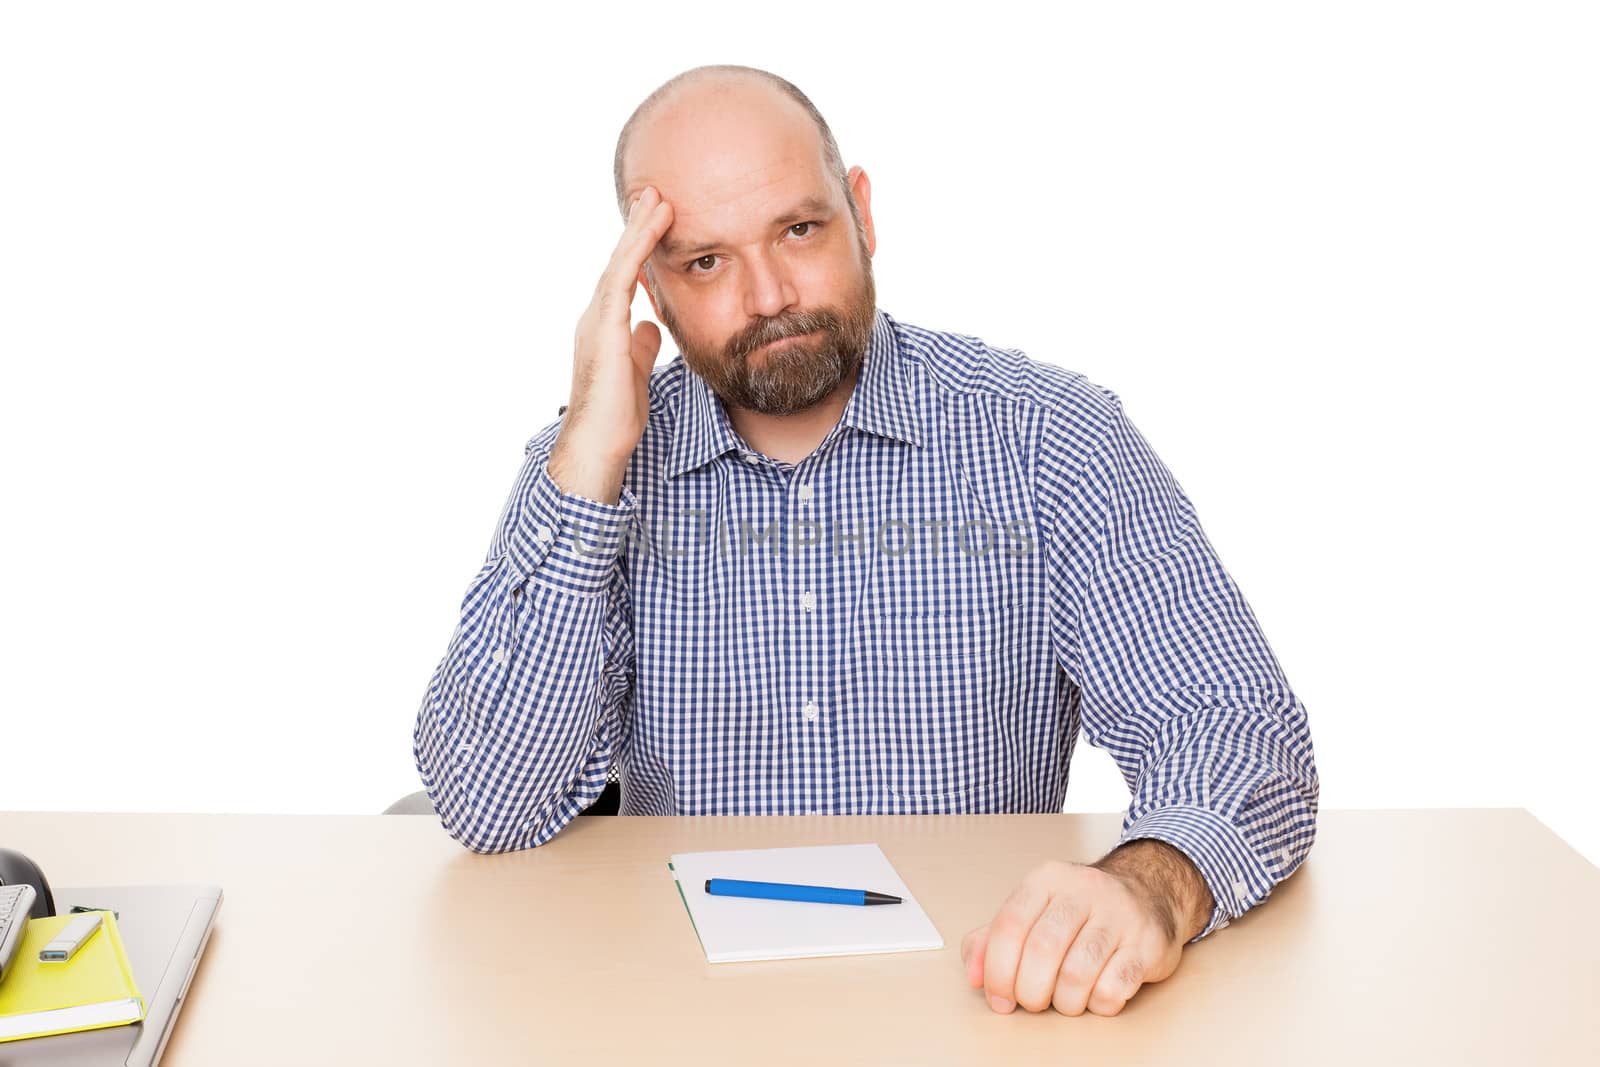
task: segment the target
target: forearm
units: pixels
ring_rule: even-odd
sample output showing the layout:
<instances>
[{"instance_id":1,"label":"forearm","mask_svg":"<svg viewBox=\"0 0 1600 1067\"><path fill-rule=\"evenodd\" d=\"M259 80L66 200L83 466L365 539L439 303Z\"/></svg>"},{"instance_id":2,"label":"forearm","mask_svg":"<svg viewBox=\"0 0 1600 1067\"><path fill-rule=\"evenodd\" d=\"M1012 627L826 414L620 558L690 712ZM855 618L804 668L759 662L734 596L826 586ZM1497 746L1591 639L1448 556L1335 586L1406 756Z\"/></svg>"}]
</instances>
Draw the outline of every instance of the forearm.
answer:
<instances>
[{"instance_id":1,"label":"forearm","mask_svg":"<svg viewBox=\"0 0 1600 1067\"><path fill-rule=\"evenodd\" d=\"M1205 536L1191 500L1122 410L1121 399L1106 390L1098 438L1064 417L1062 432L1047 434L1040 466L1041 515L1052 594L1053 638L1060 665L1082 690L1080 705L1084 735L1111 754L1131 790L1131 802L1119 842L1159 838L1186 857L1210 894L1212 910L1196 938L1204 938L1258 904L1302 862L1314 838L1319 786L1305 708L1291 689L1251 608ZM1099 441L1083 459L1080 441Z\"/></svg>"},{"instance_id":2,"label":"forearm","mask_svg":"<svg viewBox=\"0 0 1600 1067\"><path fill-rule=\"evenodd\" d=\"M1091 865L1121 878L1149 904L1165 928L1169 939L1184 945L1206 927L1216 904L1198 869L1180 850L1162 841L1151 839L1138 839L1123 843Z\"/></svg>"},{"instance_id":3,"label":"forearm","mask_svg":"<svg viewBox=\"0 0 1600 1067\"><path fill-rule=\"evenodd\" d=\"M615 741L605 720L607 709L625 691L628 680L606 653L605 602L529 585L520 596L521 607L507 604L499 615L465 616L431 680L413 731L413 752L418 771L447 833L475 852L500 852L540 845L558 832L583 804L568 795L591 802L603 788Z\"/></svg>"},{"instance_id":4,"label":"forearm","mask_svg":"<svg viewBox=\"0 0 1600 1067\"><path fill-rule=\"evenodd\" d=\"M630 685L627 625L616 564L622 530L634 504L608 506L563 495L547 476L542 456L530 456L485 565L463 598L458 627L430 682L413 733L415 763L446 831L473 851L492 852L538 846L561 829L567 819L602 790L614 743L605 721L608 708L619 705Z\"/></svg>"},{"instance_id":5,"label":"forearm","mask_svg":"<svg viewBox=\"0 0 1600 1067\"><path fill-rule=\"evenodd\" d=\"M1196 695L1169 694L1165 702L1185 709L1174 714L1140 770L1119 842L1157 838L1182 853L1199 872L1213 900L1213 911L1197 937L1209 936L1258 905L1303 861L1314 839L1319 786L1303 712L1290 694L1281 698L1289 710L1276 713L1278 699L1264 693L1249 707L1242 689L1232 691L1241 707L1201 706ZM1193 804L1192 799L1206 797L1205 805Z\"/></svg>"}]
</instances>

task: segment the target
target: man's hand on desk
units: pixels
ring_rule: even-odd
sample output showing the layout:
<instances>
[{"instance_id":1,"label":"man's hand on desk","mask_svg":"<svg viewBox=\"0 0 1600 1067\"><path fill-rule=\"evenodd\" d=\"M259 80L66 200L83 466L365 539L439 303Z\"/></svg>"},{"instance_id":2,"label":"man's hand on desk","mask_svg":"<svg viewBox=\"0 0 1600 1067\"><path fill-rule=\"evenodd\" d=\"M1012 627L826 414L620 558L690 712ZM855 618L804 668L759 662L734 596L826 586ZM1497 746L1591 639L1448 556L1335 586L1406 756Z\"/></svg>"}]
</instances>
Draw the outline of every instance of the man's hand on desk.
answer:
<instances>
[{"instance_id":1,"label":"man's hand on desk","mask_svg":"<svg viewBox=\"0 0 1600 1067\"><path fill-rule=\"evenodd\" d=\"M1163 980L1176 970L1184 945L1207 925L1215 902L1195 866L1181 851L1151 838L1129 841L1092 865L1049 861L1028 874L990 922L966 934L960 947L969 985L984 988L995 1011L1008 1012L1017 1004L1035 1013L1052 1006L1067 1015L1081 1015L1085 1009L1099 1015L1117 1015L1143 983Z\"/></svg>"}]
</instances>

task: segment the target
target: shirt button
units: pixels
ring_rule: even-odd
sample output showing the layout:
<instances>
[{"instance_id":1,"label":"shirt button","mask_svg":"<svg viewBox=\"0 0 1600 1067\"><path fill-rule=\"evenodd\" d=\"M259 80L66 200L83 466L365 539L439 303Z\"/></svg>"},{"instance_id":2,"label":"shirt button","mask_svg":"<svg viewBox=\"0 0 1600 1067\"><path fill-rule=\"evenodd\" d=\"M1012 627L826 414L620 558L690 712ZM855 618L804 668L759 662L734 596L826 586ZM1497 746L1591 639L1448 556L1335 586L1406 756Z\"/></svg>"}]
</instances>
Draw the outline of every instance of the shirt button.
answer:
<instances>
[{"instance_id":1,"label":"shirt button","mask_svg":"<svg viewBox=\"0 0 1600 1067\"><path fill-rule=\"evenodd\" d=\"M802 604L806 611L812 611L815 606L815 597L812 591L807 591L802 594Z\"/></svg>"},{"instance_id":2,"label":"shirt button","mask_svg":"<svg viewBox=\"0 0 1600 1067\"><path fill-rule=\"evenodd\" d=\"M1237 900L1241 901L1245 898L1248 888L1245 882L1241 880L1235 880L1233 883L1233 889Z\"/></svg>"},{"instance_id":3,"label":"shirt button","mask_svg":"<svg viewBox=\"0 0 1600 1067\"><path fill-rule=\"evenodd\" d=\"M491 658L496 665L504 665L508 658L505 649L497 648L492 651Z\"/></svg>"},{"instance_id":4,"label":"shirt button","mask_svg":"<svg viewBox=\"0 0 1600 1067\"><path fill-rule=\"evenodd\" d=\"M814 722L818 716L818 711L817 706L814 701L808 701L803 709L803 716L806 722Z\"/></svg>"},{"instance_id":5,"label":"shirt button","mask_svg":"<svg viewBox=\"0 0 1600 1067\"><path fill-rule=\"evenodd\" d=\"M553 534L549 527L544 525L540 525L535 528L534 535L536 540L541 543L550 543L553 539Z\"/></svg>"},{"instance_id":6,"label":"shirt button","mask_svg":"<svg viewBox=\"0 0 1600 1067\"><path fill-rule=\"evenodd\" d=\"M813 495L813 489L811 485L807 484L800 486L798 491L799 499L802 503L811 502Z\"/></svg>"},{"instance_id":7,"label":"shirt button","mask_svg":"<svg viewBox=\"0 0 1600 1067\"><path fill-rule=\"evenodd\" d=\"M755 453L745 453L743 457L748 464L756 465L760 463L761 459L759 455Z\"/></svg>"}]
</instances>

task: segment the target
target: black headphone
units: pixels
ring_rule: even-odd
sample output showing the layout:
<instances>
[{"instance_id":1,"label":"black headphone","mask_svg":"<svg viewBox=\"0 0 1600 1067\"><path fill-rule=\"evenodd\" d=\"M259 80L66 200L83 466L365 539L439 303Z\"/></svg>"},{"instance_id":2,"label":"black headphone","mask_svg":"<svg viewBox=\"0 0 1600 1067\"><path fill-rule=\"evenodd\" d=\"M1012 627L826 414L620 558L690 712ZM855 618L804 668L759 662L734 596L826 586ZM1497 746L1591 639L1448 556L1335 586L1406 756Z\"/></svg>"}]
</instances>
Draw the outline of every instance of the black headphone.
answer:
<instances>
[{"instance_id":1,"label":"black headphone","mask_svg":"<svg viewBox=\"0 0 1600 1067\"><path fill-rule=\"evenodd\" d=\"M23 853L0 847L0 885L31 884L37 895L29 914L34 919L51 917L55 915L55 907L51 889L40 867Z\"/></svg>"}]
</instances>

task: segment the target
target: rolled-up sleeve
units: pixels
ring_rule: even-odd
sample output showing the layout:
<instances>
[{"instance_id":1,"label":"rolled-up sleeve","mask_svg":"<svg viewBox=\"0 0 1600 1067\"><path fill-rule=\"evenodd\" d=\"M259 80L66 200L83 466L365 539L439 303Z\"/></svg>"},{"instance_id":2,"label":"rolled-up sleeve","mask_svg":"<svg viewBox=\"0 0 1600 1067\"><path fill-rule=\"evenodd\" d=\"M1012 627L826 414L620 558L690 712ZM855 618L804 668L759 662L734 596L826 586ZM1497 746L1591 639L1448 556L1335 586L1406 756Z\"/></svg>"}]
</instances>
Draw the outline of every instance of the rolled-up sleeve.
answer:
<instances>
[{"instance_id":1,"label":"rolled-up sleeve","mask_svg":"<svg viewBox=\"0 0 1600 1067\"><path fill-rule=\"evenodd\" d=\"M1118 395L1095 385L1099 420L1053 413L1040 454L1037 483L1051 589L1052 637L1057 659L1081 691L1082 728L1089 741L1111 754L1133 794L1119 841L1158 838L1183 852L1199 868L1216 905L1197 942L1260 903L1304 860L1314 842L1319 788L1306 709L1293 693L1250 607L1203 533L1191 500L1126 415Z\"/></svg>"}]
</instances>

